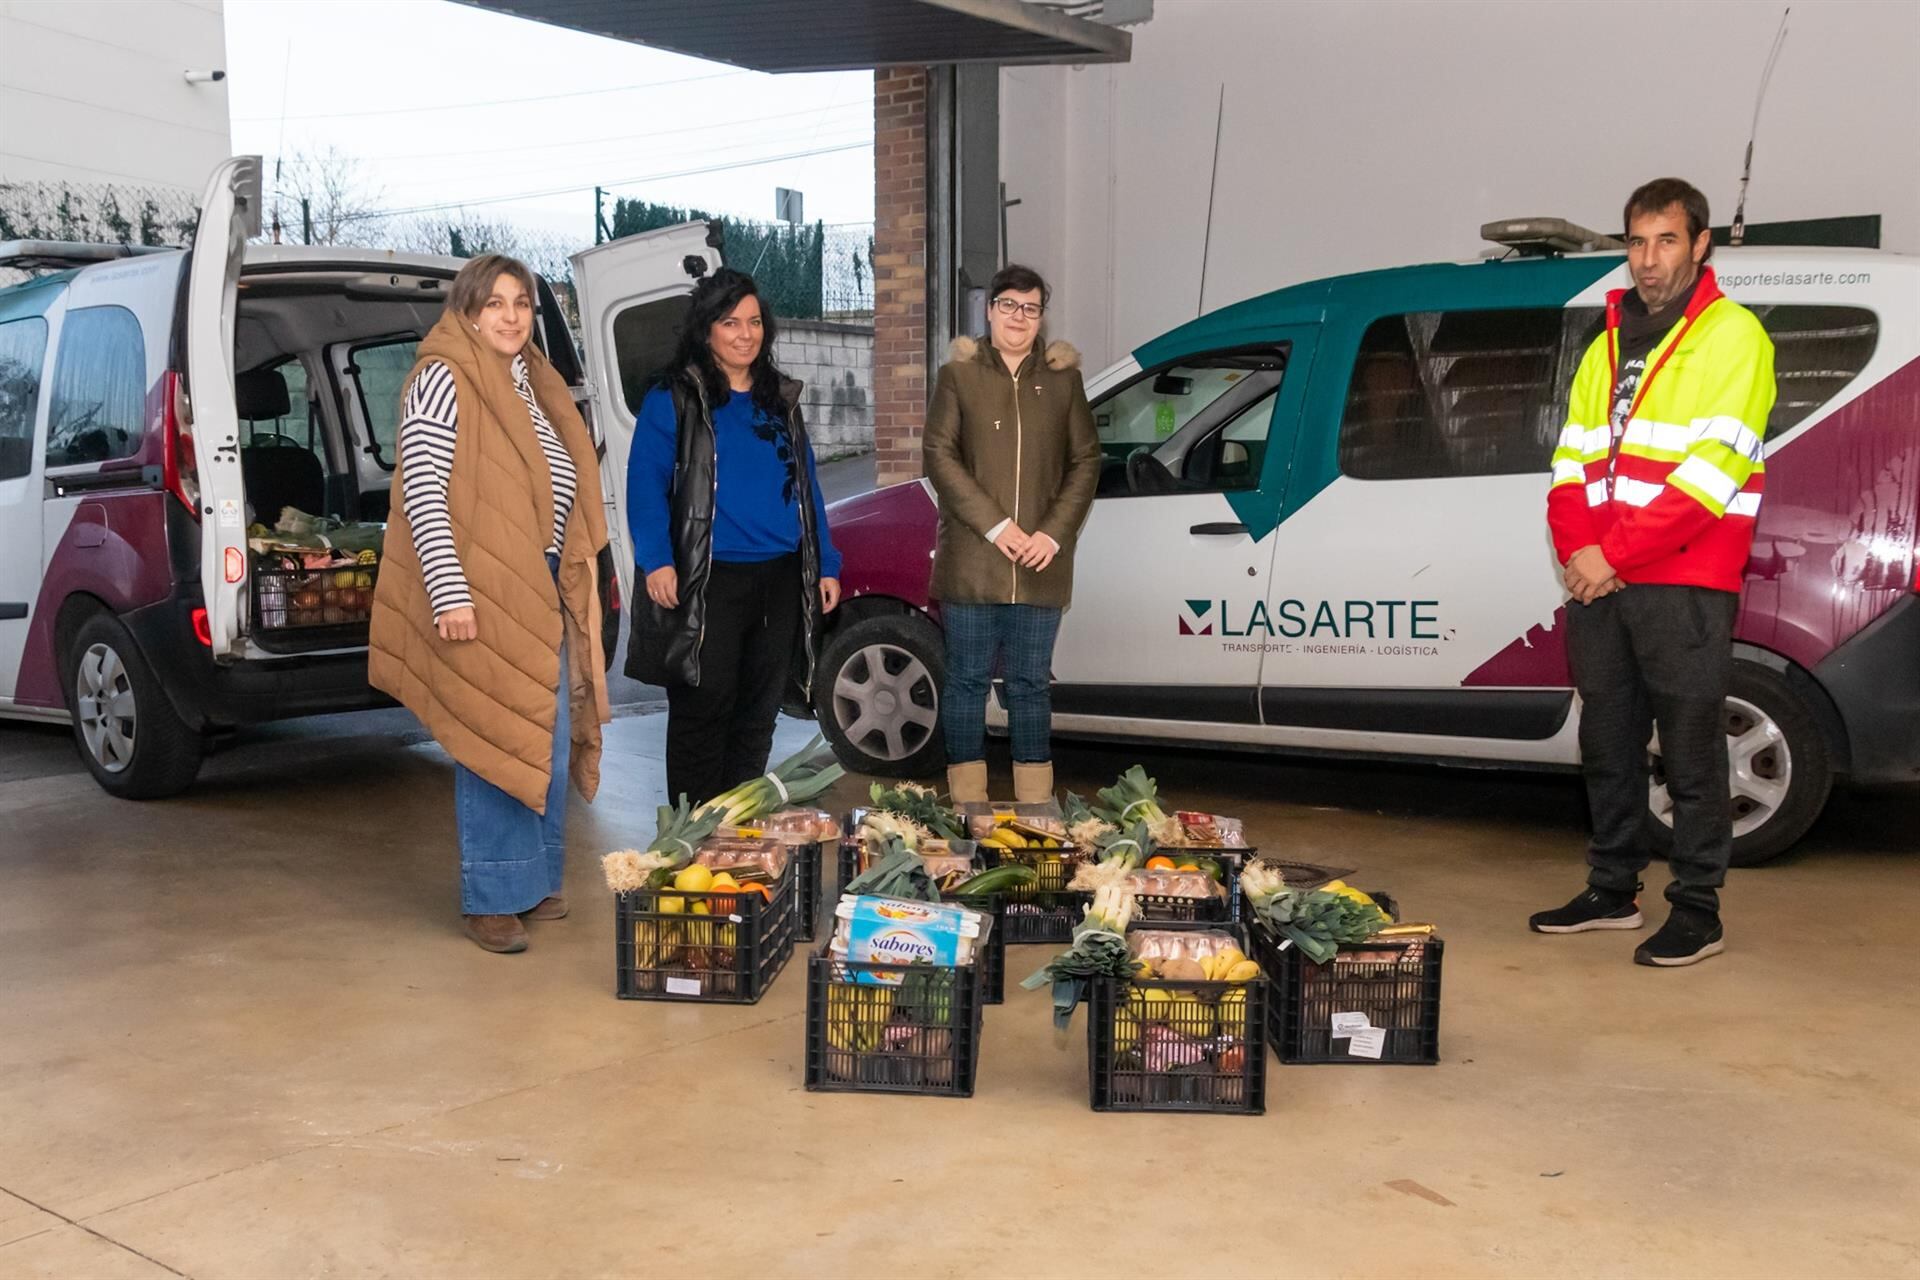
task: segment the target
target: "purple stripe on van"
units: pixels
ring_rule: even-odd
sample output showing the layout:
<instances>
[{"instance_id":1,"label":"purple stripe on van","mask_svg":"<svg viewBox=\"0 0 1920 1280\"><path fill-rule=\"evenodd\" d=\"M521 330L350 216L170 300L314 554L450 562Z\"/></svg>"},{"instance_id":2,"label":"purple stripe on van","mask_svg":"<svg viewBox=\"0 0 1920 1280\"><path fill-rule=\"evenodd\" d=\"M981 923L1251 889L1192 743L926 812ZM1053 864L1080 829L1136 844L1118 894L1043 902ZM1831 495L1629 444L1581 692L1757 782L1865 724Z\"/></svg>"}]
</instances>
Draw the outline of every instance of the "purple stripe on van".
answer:
<instances>
[{"instance_id":1,"label":"purple stripe on van","mask_svg":"<svg viewBox=\"0 0 1920 1280\"><path fill-rule=\"evenodd\" d=\"M1766 487L1735 628L1735 639L1772 651L1810 670L1915 588L1915 536L1920 522L1920 359L1905 365L1767 457ZM1572 684L1565 654L1563 606L1546 628L1537 626L1490 658L1462 682L1469 687L1562 687Z\"/></svg>"},{"instance_id":2,"label":"purple stripe on van","mask_svg":"<svg viewBox=\"0 0 1920 1280\"><path fill-rule=\"evenodd\" d=\"M158 491L103 494L79 504L47 563L18 674L16 697L22 704L52 708L65 706L54 633L59 609L72 595L93 596L116 614L165 600L173 589L165 529L167 495Z\"/></svg>"}]
</instances>

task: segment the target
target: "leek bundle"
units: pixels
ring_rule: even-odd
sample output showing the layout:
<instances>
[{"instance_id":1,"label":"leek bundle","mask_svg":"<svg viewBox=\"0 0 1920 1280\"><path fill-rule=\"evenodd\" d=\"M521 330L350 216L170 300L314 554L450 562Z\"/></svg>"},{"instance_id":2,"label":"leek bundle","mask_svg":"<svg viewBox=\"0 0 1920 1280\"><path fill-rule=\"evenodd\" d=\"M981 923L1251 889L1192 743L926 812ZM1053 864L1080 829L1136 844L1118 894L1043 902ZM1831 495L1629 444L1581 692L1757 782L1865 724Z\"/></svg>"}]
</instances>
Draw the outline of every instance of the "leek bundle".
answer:
<instances>
[{"instance_id":1,"label":"leek bundle","mask_svg":"<svg viewBox=\"0 0 1920 1280\"><path fill-rule=\"evenodd\" d=\"M1097 890L1092 903L1086 908L1083 921L1074 931L1071 947L1022 982L1023 988L1033 990L1052 982L1055 1028L1063 1032L1068 1028L1074 1008L1084 999L1088 981L1095 976L1130 977L1136 972L1126 941L1126 930L1134 915L1134 895L1120 885L1110 885Z\"/></svg>"},{"instance_id":2,"label":"leek bundle","mask_svg":"<svg viewBox=\"0 0 1920 1280\"><path fill-rule=\"evenodd\" d=\"M1371 900L1356 900L1356 896L1322 889L1303 891L1288 887L1278 873L1255 862L1241 874L1241 889L1255 920L1270 932L1293 943L1309 961L1318 964L1331 960L1340 945L1364 942L1390 923L1389 917Z\"/></svg>"}]
</instances>

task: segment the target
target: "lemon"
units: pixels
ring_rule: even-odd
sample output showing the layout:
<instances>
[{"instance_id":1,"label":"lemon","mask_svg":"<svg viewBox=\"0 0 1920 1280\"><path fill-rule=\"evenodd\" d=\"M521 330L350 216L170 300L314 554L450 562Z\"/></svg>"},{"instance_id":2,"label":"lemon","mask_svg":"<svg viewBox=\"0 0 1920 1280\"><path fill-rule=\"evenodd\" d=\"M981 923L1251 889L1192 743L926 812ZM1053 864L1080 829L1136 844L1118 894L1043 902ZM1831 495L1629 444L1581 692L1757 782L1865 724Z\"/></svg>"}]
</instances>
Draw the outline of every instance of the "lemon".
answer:
<instances>
[{"instance_id":1,"label":"lemon","mask_svg":"<svg viewBox=\"0 0 1920 1280\"><path fill-rule=\"evenodd\" d=\"M738 888L738 883L729 873L722 871L714 875L711 882L710 889L717 890L724 888Z\"/></svg>"},{"instance_id":2,"label":"lemon","mask_svg":"<svg viewBox=\"0 0 1920 1280\"><path fill-rule=\"evenodd\" d=\"M676 873L673 883L675 889L690 892L704 892L710 889L715 878L710 869L702 865L695 863L685 867Z\"/></svg>"},{"instance_id":3,"label":"lemon","mask_svg":"<svg viewBox=\"0 0 1920 1280\"><path fill-rule=\"evenodd\" d=\"M668 894L662 894L658 900L658 911L662 914L671 914L684 913L686 909L686 900L678 895Z\"/></svg>"}]
</instances>

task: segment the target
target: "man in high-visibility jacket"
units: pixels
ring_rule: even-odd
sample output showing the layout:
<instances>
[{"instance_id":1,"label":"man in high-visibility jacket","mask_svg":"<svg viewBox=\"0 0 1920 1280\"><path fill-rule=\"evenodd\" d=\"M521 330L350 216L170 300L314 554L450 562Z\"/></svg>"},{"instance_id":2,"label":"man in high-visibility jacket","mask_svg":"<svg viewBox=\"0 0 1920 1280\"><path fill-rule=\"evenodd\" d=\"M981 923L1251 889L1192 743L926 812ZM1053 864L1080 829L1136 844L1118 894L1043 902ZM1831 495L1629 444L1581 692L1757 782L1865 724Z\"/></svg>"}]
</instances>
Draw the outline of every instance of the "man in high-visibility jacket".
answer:
<instances>
[{"instance_id":1,"label":"man in high-visibility jacket","mask_svg":"<svg viewBox=\"0 0 1920 1280\"><path fill-rule=\"evenodd\" d=\"M1762 438L1775 395L1773 345L1755 315L1722 295L1707 261L1711 246L1706 198L1681 179L1661 179L1637 189L1626 205L1627 261L1635 288L1608 294L1606 330L1585 353L1573 383L1567 423L1553 458L1547 517L1568 592L1568 650L1581 699L1580 741L1593 824L1587 889L1562 908L1533 915L1529 926L1543 934L1641 928L1639 876L1649 862L1649 743L1655 726L1673 815L1669 920L1634 952L1638 964L1689 965L1723 950L1718 894L1728 866L1732 835L1724 706L1731 675L1731 632L1765 479Z\"/></svg>"}]
</instances>

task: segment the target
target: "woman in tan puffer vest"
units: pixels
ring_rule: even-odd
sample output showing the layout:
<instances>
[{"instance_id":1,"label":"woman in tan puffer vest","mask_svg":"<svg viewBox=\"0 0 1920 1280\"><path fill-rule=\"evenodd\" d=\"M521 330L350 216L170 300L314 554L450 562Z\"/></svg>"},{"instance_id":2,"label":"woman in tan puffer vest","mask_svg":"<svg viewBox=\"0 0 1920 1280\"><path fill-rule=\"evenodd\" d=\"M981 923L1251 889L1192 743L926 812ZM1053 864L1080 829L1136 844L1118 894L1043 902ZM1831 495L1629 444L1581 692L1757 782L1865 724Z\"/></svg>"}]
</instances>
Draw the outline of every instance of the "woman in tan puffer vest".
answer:
<instances>
[{"instance_id":1,"label":"woman in tan puffer vest","mask_svg":"<svg viewBox=\"0 0 1920 1280\"><path fill-rule=\"evenodd\" d=\"M951 794L956 801L988 799L984 744L985 704L997 654L1002 660L1010 726L1016 800L1035 801L1053 797L1050 728L1051 657L1062 614L1070 602L1074 546L1098 485L1101 453L1075 350L1063 341L1044 345L1041 326L1050 290L1032 269L1010 264L990 282L988 340L956 339L949 362L940 370L924 433L924 468L938 498L940 520L932 583L946 637L946 680L940 698Z\"/></svg>"},{"instance_id":2,"label":"woman in tan puffer vest","mask_svg":"<svg viewBox=\"0 0 1920 1280\"><path fill-rule=\"evenodd\" d=\"M589 800L597 787L601 724L609 719L596 556L607 544L594 447L565 384L532 342L535 280L526 265L488 254L469 262L454 279L444 313L422 343L403 398L390 521L372 616L369 679L414 712L453 758L466 933L486 951L518 952L528 945L522 919L556 920L568 914L562 891L565 801L569 774Z\"/></svg>"}]
</instances>

